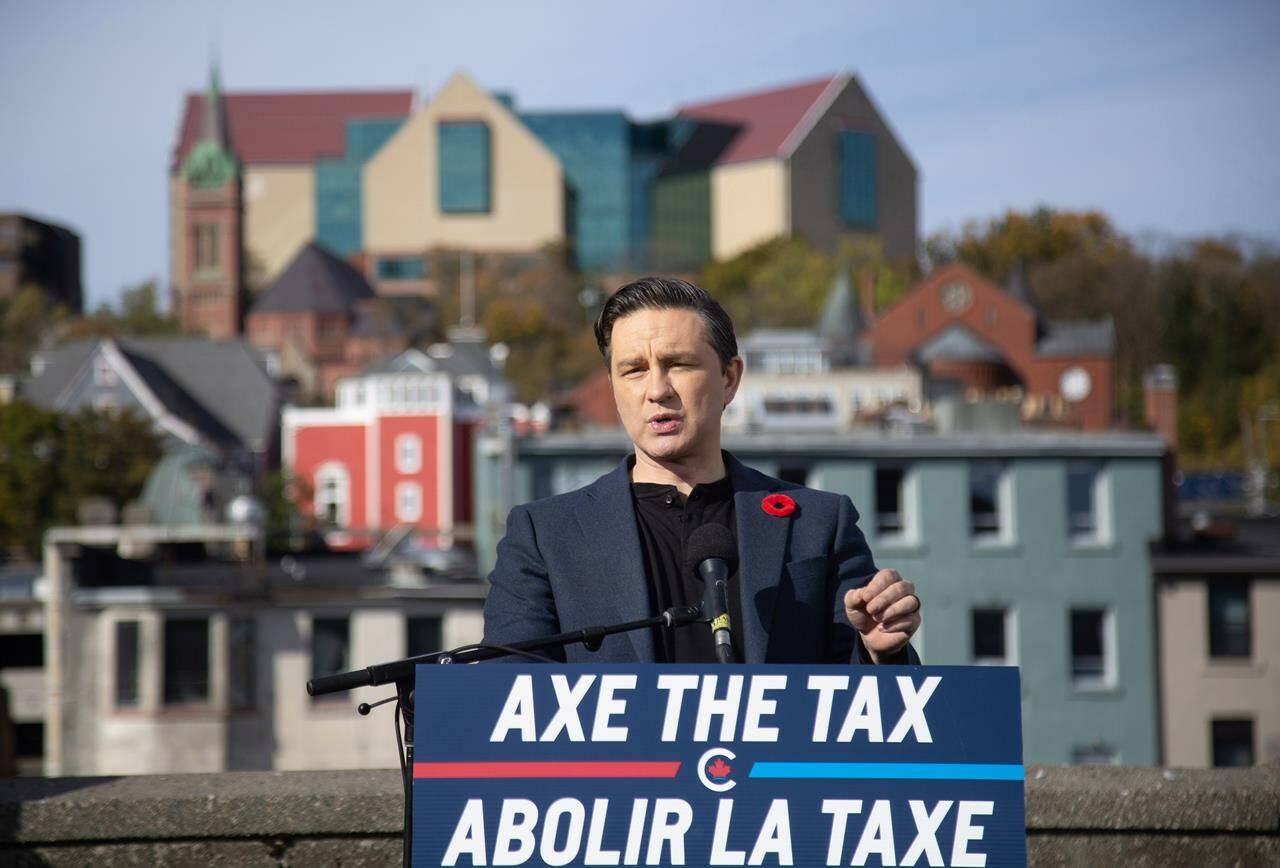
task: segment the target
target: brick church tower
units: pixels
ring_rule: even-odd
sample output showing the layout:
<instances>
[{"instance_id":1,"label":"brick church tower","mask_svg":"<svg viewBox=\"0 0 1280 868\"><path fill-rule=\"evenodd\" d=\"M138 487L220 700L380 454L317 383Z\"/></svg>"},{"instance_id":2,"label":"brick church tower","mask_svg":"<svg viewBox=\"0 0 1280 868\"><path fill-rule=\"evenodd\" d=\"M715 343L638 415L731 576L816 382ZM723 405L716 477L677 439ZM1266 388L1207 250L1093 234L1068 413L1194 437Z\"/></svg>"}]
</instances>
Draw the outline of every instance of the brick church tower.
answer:
<instances>
[{"instance_id":1,"label":"brick church tower","mask_svg":"<svg viewBox=\"0 0 1280 868\"><path fill-rule=\"evenodd\" d=\"M184 331L221 339L236 337L241 331L243 297L241 177L238 163L230 146L217 66L211 69L209 86L204 99L199 132L196 142L180 166L174 193L178 224L173 253L175 260L172 306Z\"/></svg>"}]
</instances>

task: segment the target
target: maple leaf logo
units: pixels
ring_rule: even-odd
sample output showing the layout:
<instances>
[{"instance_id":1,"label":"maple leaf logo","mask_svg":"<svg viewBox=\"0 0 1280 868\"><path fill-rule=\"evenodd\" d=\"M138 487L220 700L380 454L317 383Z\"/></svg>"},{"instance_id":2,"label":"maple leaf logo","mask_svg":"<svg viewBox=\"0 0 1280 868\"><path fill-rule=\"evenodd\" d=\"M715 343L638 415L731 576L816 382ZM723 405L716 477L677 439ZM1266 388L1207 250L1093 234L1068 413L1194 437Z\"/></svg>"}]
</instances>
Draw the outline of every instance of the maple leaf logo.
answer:
<instances>
[{"instance_id":1,"label":"maple leaf logo","mask_svg":"<svg viewBox=\"0 0 1280 868\"><path fill-rule=\"evenodd\" d=\"M732 770L732 767L724 762L723 758L717 757L715 761L707 766L707 773L713 779L722 780L728 777Z\"/></svg>"}]
</instances>

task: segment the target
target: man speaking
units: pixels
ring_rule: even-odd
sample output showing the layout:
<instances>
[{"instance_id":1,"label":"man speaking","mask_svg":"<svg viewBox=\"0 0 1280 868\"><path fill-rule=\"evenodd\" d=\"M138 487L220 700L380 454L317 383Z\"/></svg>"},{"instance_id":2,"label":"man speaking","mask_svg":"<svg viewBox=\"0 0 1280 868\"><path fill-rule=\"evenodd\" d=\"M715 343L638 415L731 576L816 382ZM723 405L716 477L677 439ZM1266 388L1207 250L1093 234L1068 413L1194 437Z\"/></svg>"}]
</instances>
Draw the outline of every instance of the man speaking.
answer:
<instances>
[{"instance_id":1,"label":"man speaking","mask_svg":"<svg viewBox=\"0 0 1280 868\"><path fill-rule=\"evenodd\" d=\"M701 606L705 587L696 561L709 554L722 556L728 629L715 636L705 624L608 636L596 653L571 645L562 656L570 662L627 663L706 663L728 658L750 663L919 663L908 641L921 624L920 603L912 584L892 570L876 570L850 498L786 483L752 470L721 449L721 417L744 376L733 326L724 309L705 291L679 279L645 278L622 287L606 302L595 325L595 335L606 364L618 413L635 450L613 471L580 490L513 508L500 544L485 609L485 643L506 644L581 628L642 619L674 606Z\"/></svg>"}]
</instances>

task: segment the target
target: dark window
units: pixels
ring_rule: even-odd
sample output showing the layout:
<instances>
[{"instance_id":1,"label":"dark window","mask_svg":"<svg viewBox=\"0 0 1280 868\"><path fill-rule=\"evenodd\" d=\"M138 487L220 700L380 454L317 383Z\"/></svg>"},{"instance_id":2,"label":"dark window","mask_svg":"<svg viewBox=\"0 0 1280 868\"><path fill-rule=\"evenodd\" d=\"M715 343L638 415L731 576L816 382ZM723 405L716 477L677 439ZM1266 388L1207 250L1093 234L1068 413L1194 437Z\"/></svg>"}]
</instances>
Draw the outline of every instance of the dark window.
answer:
<instances>
[{"instance_id":1,"label":"dark window","mask_svg":"<svg viewBox=\"0 0 1280 868\"><path fill-rule=\"evenodd\" d=\"M1000 490L1004 469L1003 463L998 461L977 461L970 466L970 503L971 533L976 537L998 537L1002 529Z\"/></svg>"},{"instance_id":2,"label":"dark window","mask_svg":"<svg viewBox=\"0 0 1280 868\"><path fill-rule=\"evenodd\" d=\"M23 722L12 724L15 738L15 756L20 759L35 759L43 757L44 751L44 722Z\"/></svg>"},{"instance_id":3,"label":"dark window","mask_svg":"<svg viewBox=\"0 0 1280 868\"><path fill-rule=\"evenodd\" d=\"M1006 661L1007 657L1006 609L975 609L972 613L972 656L975 661Z\"/></svg>"},{"instance_id":4,"label":"dark window","mask_svg":"<svg viewBox=\"0 0 1280 868\"><path fill-rule=\"evenodd\" d=\"M1114 747L1103 744L1096 744L1088 746L1074 748L1072 754L1072 763L1083 765L1108 765L1115 764L1118 760L1118 755Z\"/></svg>"},{"instance_id":5,"label":"dark window","mask_svg":"<svg viewBox=\"0 0 1280 868\"><path fill-rule=\"evenodd\" d=\"M491 209L491 177L490 130L484 122L442 122L437 127L438 193L439 209L445 213L486 213Z\"/></svg>"},{"instance_id":6,"label":"dark window","mask_svg":"<svg viewBox=\"0 0 1280 868\"><path fill-rule=\"evenodd\" d=\"M163 697L165 704L207 703L209 696L209 622L207 618L175 618L166 620L164 624L163 681Z\"/></svg>"},{"instance_id":7,"label":"dark window","mask_svg":"<svg viewBox=\"0 0 1280 868\"><path fill-rule=\"evenodd\" d=\"M1095 537L1098 531L1096 493L1100 470L1099 466L1093 462L1069 462L1067 472L1067 494L1068 532L1073 537Z\"/></svg>"},{"instance_id":8,"label":"dark window","mask_svg":"<svg viewBox=\"0 0 1280 868\"><path fill-rule=\"evenodd\" d=\"M903 467L879 466L875 469L876 515L878 534L884 536L900 535L906 532L903 509L903 486L905 474Z\"/></svg>"},{"instance_id":9,"label":"dark window","mask_svg":"<svg viewBox=\"0 0 1280 868\"><path fill-rule=\"evenodd\" d=\"M844 224L850 228L873 229L877 226L877 136L871 132L844 130L837 133L837 140L839 175L839 213Z\"/></svg>"},{"instance_id":10,"label":"dark window","mask_svg":"<svg viewBox=\"0 0 1280 868\"><path fill-rule=\"evenodd\" d=\"M139 700L139 623L135 621L121 621L115 623L115 705L121 707L137 706Z\"/></svg>"},{"instance_id":11,"label":"dark window","mask_svg":"<svg viewBox=\"0 0 1280 868\"><path fill-rule=\"evenodd\" d=\"M1246 767L1254 765L1253 721L1249 719L1212 720L1212 750L1214 767Z\"/></svg>"},{"instance_id":12,"label":"dark window","mask_svg":"<svg viewBox=\"0 0 1280 868\"><path fill-rule=\"evenodd\" d=\"M234 710L250 709L254 707L255 677L256 622L248 618L232 618L228 624L229 706Z\"/></svg>"},{"instance_id":13,"label":"dark window","mask_svg":"<svg viewBox=\"0 0 1280 868\"><path fill-rule=\"evenodd\" d=\"M311 647L312 655L312 678L317 678L349 670L350 623L348 617L318 617L313 620Z\"/></svg>"},{"instance_id":14,"label":"dark window","mask_svg":"<svg viewBox=\"0 0 1280 868\"><path fill-rule=\"evenodd\" d=\"M811 468L805 465L784 465L779 468L778 474L778 478L786 482L801 485L807 485L810 476Z\"/></svg>"},{"instance_id":15,"label":"dark window","mask_svg":"<svg viewBox=\"0 0 1280 868\"><path fill-rule=\"evenodd\" d=\"M19 668L39 668L44 666L44 648L43 635L38 633L29 634L12 634L0 635L0 669Z\"/></svg>"},{"instance_id":16,"label":"dark window","mask_svg":"<svg viewBox=\"0 0 1280 868\"><path fill-rule=\"evenodd\" d=\"M1251 654L1251 628L1250 585L1248 580L1210 580L1208 596L1209 628L1209 644L1210 656L1214 658L1249 658Z\"/></svg>"},{"instance_id":17,"label":"dark window","mask_svg":"<svg viewBox=\"0 0 1280 868\"><path fill-rule=\"evenodd\" d=\"M440 617L418 616L406 618L406 647L408 656L414 656L442 650L442 626Z\"/></svg>"},{"instance_id":18,"label":"dark window","mask_svg":"<svg viewBox=\"0 0 1280 868\"><path fill-rule=\"evenodd\" d=\"M377 269L377 277L381 280L393 281L398 280L422 280L426 277L425 260L421 257L386 257L378 260Z\"/></svg>"},{"instance_id":19,"label":"dark window","mask_svg":"<svg viewBox=\"0 0 1280 868\"><path fill-rule=\"evenodd\" d=\"M195 270L203 272L216 271L219 264L218 246L219 238L219 225L214 223L195 224L193 232L193 246L194 250L193 263Z\"/></svg>"},{"instance_id":20,"label":"dark window","mask_svg":"<svg viewBox=\"0 0 1280 868\"><path fill-rule=\"evenodd\" d=\"M1079 686L1097 686L1105 681L1107 673L1105 611L1100 609L1076 609L1071 611L1071 664L1073 681Z\"/></svg>"}]
</instances>

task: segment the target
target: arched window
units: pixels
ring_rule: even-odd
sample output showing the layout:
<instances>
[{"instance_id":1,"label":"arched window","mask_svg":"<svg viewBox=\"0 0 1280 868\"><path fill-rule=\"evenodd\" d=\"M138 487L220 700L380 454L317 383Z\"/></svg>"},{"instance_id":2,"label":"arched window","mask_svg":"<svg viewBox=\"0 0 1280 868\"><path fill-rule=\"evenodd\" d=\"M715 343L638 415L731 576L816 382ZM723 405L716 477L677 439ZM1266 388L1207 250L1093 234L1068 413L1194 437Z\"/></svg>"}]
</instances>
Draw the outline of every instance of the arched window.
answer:
<instances>
[{"instance_id":1,"label":"arched window","mask_svg":"<svg viewBox=\"0 0 1280 868\"><path fill-rule=\"evenodd\" d=\"M401 482L395 486L395 508L397 521L412 523L421 520L422 510L422 490L421 485L415 482Z\"/></svg>"},{"instance_id":2,"label":"arched window","mask_svg":"<svg viewBox=\"0 0 1280 868\"><path fill-rule=\"evenodd\" d=\"M326 462L316 469L314 477L314 514L320 521L339 528L349 527L350 521L350 479L346 466L339 462Z\"/></svg>"},{"instance_id":3,"label":"arched window","mask_svg":"<svg viewBox=\"0 0 1280 868\"><path fill-rule=\"evenodd\" d=\"M419 472L422 466L422 441L418 435L411 433L402 433L396 437L394 448L394 459L396 472L404 474L411 474Z\"/></svg>"}]
</instances>

